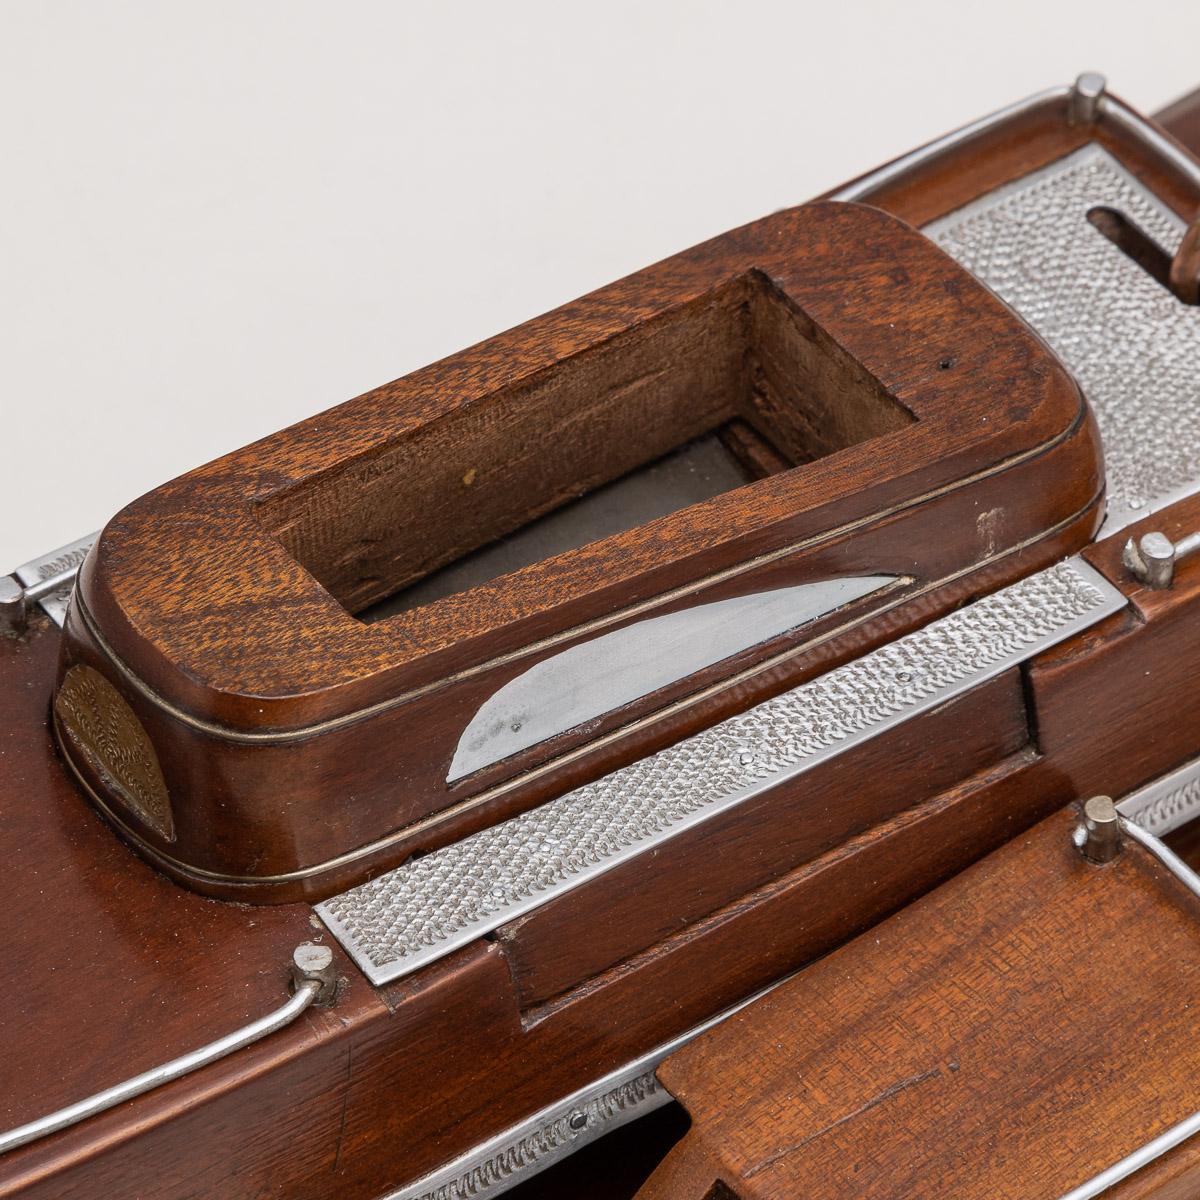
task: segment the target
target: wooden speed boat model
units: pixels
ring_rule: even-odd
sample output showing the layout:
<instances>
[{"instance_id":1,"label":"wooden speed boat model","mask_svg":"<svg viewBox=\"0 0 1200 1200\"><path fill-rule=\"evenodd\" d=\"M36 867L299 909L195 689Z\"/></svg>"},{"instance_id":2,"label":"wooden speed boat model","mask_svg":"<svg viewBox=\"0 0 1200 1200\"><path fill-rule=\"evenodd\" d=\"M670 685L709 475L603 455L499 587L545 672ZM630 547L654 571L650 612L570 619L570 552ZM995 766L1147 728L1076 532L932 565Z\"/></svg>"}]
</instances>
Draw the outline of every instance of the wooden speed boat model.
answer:
<instances>
[{"instance_id":1,"label":"wooden speed boat model","mask_svg":"<svg viewBox=\"0 0 1200 1200\"><path fill-rule=\"evenodd\" d=\"M1200 882L1188 865L1200 788L1200 305L1200 161L1088 74L923 147L819 200L771 215L165 484L112 518L102 532L0 579L0 780L6 917L0 935L0 1195L28 1197L278 1197L433 1200L501 1195L627 1198L1181 1196L1200 1188ZM1163 119L1186 141L1200 126L1186 103Z\"/></svg>"}]
</instances>

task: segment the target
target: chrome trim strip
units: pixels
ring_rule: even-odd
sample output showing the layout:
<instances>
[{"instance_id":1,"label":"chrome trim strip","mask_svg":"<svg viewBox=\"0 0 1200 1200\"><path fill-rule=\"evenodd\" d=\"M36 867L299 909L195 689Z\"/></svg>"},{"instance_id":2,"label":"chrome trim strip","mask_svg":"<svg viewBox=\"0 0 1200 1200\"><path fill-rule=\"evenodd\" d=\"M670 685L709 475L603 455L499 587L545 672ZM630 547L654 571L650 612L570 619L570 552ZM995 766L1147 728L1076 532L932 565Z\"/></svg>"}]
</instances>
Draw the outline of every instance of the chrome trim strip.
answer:
<instances>
[{"instance_id":1,"label":"chrome trim strip","mask_svg":"<svg viewBox=\"0 0 1200 1200\"><path fill-rule=\"evenodd\" d=\"M913 583L912 577L887 574L829 578L722 599L646 618L576 644L533 665L492 693L479 707L460 736L445 780L449 784L567 731L583 725L745 651L830 616L856 602Z\"/></svg>"},{"instance_id":2,"label":"chrome trim strip","mask_svg":"<svg viewBox=\"0 0 1200 1200\"><path fill-rule=\"evenodd\" d=\"M1118 812L1144 830L1157 837L1165 836L1200 815L1200 758L1196 758L1128 795L1117 804Z\"/></svg>"},{"instance_id":3,"label":"chrome trim strip","mask_svg":"<svg viewBox=\"0 0 1200 1200\"><path fill-rule=\"evenodd\" d=\"M319 972L308 972L297 976L294 991L286 1003L260 1018L219 1039L59 1110L0 1134L0 1155L69 1127L223 1058L289 1025L315 1002L332 1003L336 978L330 974L333 960L328 947L306 946L296 948L296 968L300 971L303 951L319 951Z\"/></svg>"},{"instance_id":4,"label":"chrome trim strip","mask_svg":"<svg viewBox=\"0 0 1200 1200\"><path fill-rule=\"evenodd\" d=\"M374 985L407 975L618 866L900 724L949 701L1125 607L1125 597L1081 559L1070 559L977 601L773 699L554 800L406 864L315 906L319 915Z\"/></svg>"},{"instance_id":5,"label":"chrome trim strip","mask_svg":"<svg viewBox=\"0 0 1200 1200\"><path fill-rule=\"evenodd\" d=\"M828 195L829 200L861 202L872 193L943 154L957 149L964 143L975 137L1056 99L1067 99L1072 95L1073 87L1057 86L1036 93L966 124L878 168Z\"/></svg>"}]
</instances>

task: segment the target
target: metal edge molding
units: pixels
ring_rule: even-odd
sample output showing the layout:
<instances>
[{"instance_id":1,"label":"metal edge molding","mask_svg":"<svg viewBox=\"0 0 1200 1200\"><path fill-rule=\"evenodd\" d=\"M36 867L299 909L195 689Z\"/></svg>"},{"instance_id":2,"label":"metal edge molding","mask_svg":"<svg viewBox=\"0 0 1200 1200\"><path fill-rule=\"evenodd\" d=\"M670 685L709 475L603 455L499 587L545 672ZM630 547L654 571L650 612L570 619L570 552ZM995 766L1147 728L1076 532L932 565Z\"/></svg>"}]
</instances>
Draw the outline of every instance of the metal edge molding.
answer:
<instances>
[{"instance_id":1,"label":"metal edge molding","mask_svg":"<svg viewBox=\"0 0 1200 1200\"><path fill-rule=\"evenodd\" d=\"M789 976L762 990L641 1057L552 1104L419 1179L387 1194L382 1200L462 1200L499 1195L614 1130L671 1102L672 1097L656 1078L657 1067L672 1053L726 1020L788 980Z\"/></svg>"},{"instance_id":2,"label":"metal edge molding","mask_svg":"<svg viewBox=\"0 0 1200 1200\"><path fill-rule=\"evenodd\" d=\"M1131 793L1118 803L1117 808L1122 815L1146 831L1158 837L1164 836L1183 826L1200 814L1200 758L1196 758Z\"/></svg>"},{"instance_id":3,"label":"metal edge molding","mask_svg":"<svg viewBox=\"0 0 1200 1200\"><path fill-rule=\"evenodd\" d=\"M1126 606L1122 594L1080 559L1070 559L979 600L801 686L545 804L404 865L317 905L316 911L372 983L378 985L405 976L612 869L922 713L943 704Z\"/></svg>"},{"instance_id":4,"label":"metal edge molding","mask_svg":"<svg viewBox=\"0 0 1200 1200\"><path fill-rule=\"evenodd\" d=\"M0 632L20 633L25 627L28 615L33 605L39 605L58 627L63 627L78 571L100 533L93 533L21 565L9 576L0 576Z\"/></svg>"}]
</instances>

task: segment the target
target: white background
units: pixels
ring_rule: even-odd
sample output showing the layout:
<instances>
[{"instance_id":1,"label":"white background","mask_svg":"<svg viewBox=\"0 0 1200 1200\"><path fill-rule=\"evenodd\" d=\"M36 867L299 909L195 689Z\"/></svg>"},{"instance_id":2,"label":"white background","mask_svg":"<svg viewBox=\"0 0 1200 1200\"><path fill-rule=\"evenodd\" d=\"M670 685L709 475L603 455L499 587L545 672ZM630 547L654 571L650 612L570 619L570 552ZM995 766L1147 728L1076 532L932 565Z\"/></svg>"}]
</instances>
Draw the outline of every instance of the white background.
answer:
<instances>
[{"instance_id":1,"label":"white background","mask_svg":"<svg viewBox=\"0 0 1200 1200\"><path fill-rule=\"evenodd\" d=\"M196 464L471 343L720 231L811 196L963 122L1086 69L1100 69L1124 98L1148 112L1200 84L1200 3L1012 2L774 3L326 3L241 0L0 1L0 447L3 463L0 571L93 529L129 499Z\"/></svg>"}]
</instances>

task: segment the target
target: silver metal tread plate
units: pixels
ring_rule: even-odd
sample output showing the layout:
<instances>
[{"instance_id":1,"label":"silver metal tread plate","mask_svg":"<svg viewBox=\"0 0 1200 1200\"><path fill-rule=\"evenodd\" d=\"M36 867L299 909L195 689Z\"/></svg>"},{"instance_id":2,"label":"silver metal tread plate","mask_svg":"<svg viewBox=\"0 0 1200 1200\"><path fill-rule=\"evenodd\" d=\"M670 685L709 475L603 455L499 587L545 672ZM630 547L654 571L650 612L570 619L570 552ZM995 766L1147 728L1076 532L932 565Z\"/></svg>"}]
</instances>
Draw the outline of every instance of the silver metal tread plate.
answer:
<instances>
[{"instance_id":1,"label":"silver metal tread plate","mask_svg":"<svg viewBox=\"0 0 1200 1200\"><path fill-rule=\"evenodd\" d=\"M1163 837L1186 824L1200 814L1200 757L1153 781L1125 797L1117 806L1119 812L1155 836Z\"/></svg>"},{"instance_id":2,"label":"silver metal tread plate","mask_svg":"<svg viewBox=\"0 0 1200 1200\"><path fill-rule=\"evenodd\" d=\"M1107 151L1092 143L929 224L923 231L1002 298L1040 334L1070 370L1095 412L1105 452L1108 510L1102 537L1200 488L1200 307L1185 305L1086 220L1089 210L1100 205L1120 211L1171 255L1183 235L1185 224Z\"/></svg>"},{"instance_id":3,"label":"silver metal tread plate","mask_svg":"<svg viewBox=\"0 0 1200 1200\"><path fill-rule=\"evenodd\" d=\"M775 698L541 806L404 865L315 906L318 914L372 982L378 985L410 973L671 838L809 770L900 723L948 701L1124 607L1124 597L1087 564L1073 558L1027 578Z\"/></svg>"},{"instance_id":4,"label":"silver metal tread plate","mask_svg":"<svg viewBox=\"0 0 1200 1200\"><path fill-rule=\"evenodd\" d=\"M18 567L13 575L26 588L56 576L71 567L79 568L100 533L95 532ZM62 627L65 621L67 607L74 584L73 578L38 601L41 607L57 626Z\"/></svg>"}]
</instances>

